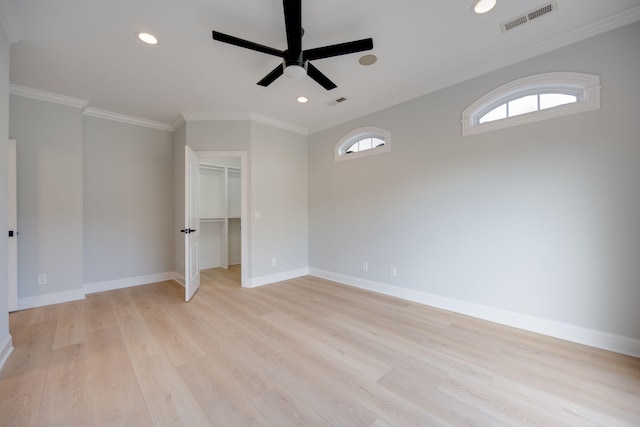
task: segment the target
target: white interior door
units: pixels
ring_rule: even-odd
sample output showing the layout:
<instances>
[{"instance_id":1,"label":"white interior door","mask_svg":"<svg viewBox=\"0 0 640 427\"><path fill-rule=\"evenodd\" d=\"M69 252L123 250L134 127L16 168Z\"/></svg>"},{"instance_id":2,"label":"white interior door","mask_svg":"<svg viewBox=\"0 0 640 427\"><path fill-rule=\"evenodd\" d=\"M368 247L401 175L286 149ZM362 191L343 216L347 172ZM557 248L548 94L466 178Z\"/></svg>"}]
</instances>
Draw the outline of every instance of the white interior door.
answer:
<instances>
[{"instance_id":1,"label":"white interior door","mask_svg":"<svg viewBox=\"0 0 640 427\"><path fill-rule=\"evenodd\" d=\"M17 310L17 272L18 268L17 263L17 191L16 148L16 140L9 140L8 147L8 224L9 233L8 246L8 308L10 312Z\"/></svg>"},{"instance_id":2,"label":"white interior door","mask_svg":"<svg viewBox=\"0 0 640 427\"><path fill-rule=\"evenodd\" d=\"M189 147L185 145L185 228L182 230L185 235L185 301L189 301L198 289L200 285L200 271L199 254L200 250L199 243L200 238L199 225L200 218L199 211L200 183L200 174L199 159L196 153Z\"/></svg>"}]
</instances>

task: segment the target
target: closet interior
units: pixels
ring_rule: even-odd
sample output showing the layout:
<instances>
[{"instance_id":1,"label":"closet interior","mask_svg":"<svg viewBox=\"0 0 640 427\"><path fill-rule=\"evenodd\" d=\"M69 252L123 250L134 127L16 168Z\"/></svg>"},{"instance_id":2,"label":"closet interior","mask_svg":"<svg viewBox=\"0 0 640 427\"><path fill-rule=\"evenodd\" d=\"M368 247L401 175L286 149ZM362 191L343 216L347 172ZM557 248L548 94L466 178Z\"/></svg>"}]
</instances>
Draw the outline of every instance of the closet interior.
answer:
<instances>
[{"instance_id":1,"label":"closet interior","mask_svg":"<svg viewBox=\"0 0 640 427\"><path fill-rule=\"evenodd\" d=\"M200 265L201 269L222 268L241 263L241 163L240 158L218 158L216 159L203 159L200 163Z\"/></svg>"}]
</instances>

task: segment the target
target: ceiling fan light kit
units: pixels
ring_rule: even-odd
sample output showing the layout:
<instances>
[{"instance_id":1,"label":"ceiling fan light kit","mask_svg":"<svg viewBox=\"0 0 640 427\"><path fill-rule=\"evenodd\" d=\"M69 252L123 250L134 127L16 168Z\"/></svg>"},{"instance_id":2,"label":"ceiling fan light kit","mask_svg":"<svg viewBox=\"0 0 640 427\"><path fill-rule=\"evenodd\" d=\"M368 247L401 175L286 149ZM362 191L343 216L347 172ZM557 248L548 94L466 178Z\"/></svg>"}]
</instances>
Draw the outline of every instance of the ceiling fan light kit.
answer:
<instances>
[{"instance_id":1,"label":"ceiling fan light kit","mask_svg":"<svg viewBox=\"0 0 640 427\"><path fill-rule=\"evenodd\" d=\"M302 65L293 64L291 65L286 65L284 69L284 73L286 76L295 80L302 80L307 74L306 68Z\"/></svg>"},{"instance_id":2,"label":"ceiling fan light kit","mask_svg":"<svg viewBox=\"0 0 640 427\"><path fill-rule=\"evenodd\" d=\"M211 32L213 39L219 41L281 58L282 62L256 84L267 87L283 74L295 80L301 80L307 75L327 90L333 89L338 86L316 68L310 61L369 50L373 49L373 42L371 38L348 42L306 50L302 50L302 37L304 33L301 23L301 0L283 0L283 4L287 44L287 50L283 51L215 31Z\"/></svg>"}]
</instances>

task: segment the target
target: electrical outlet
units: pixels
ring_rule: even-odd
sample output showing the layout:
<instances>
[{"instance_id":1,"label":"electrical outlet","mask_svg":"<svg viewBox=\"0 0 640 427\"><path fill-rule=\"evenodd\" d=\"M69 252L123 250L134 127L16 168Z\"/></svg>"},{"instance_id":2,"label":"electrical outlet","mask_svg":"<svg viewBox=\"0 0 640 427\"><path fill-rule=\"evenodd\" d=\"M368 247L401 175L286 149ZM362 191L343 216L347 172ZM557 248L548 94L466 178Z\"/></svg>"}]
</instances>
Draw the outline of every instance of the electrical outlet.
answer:
<instances>
[{"instance_id":1,"label":"electrical outlet","mask_svg":"<svg viewBox=\"0 0 640 427\"><path fill-rule=\"evenodd\" d=\"M37 281L38 279L38 285L48 284L47 274L38 274Z\"/></svg>"},{"instance_id":2,"label":"electrical outlet","mask_svg":"<svg viewBox=\"0 0 640 427\"><path fill-rule=\"evenodd\" d=\"M368 272L368 264L367 262L363 262L362 267L363 272Z\"/></svg>"},{"instance_id":3,"label":"electrical outlet","mask_svg":"<svg viewBox=\"0 0 640 427\"><path fill-rule=\"evenodd\" d=\"M391 266L390 269L390 273L391 277L397 277L397 267L393 266Z\"/></svg>"},{"instance_id":4,"label":"electrical outlet","mask_svg":"<svg viewBox=\"0 0 640 427\"><path fill-rule=\"evenodd\" d=\"M277 265L277 258L272 258L271 263L272 267L276 267Z\"/></svg>"}]
</instances>

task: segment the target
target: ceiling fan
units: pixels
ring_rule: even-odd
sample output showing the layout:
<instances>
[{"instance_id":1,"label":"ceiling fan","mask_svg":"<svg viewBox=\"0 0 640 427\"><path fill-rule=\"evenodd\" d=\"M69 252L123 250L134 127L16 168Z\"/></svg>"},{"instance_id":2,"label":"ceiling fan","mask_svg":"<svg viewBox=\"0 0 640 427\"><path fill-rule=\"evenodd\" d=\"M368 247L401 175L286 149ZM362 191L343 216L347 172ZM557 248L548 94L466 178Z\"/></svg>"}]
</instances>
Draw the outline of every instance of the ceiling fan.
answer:
<instances>
[{"instance_id":1,"label":"ceiling fan","mask_svg":"<svg viewBox=\"0 0 640 427\"><path fill-rule=\"evenodd\" d=\"M267 87L283 74L298 80L307 75L328 90L334 89L338 86L316 68L310 61L369 50L373 49L373 42L372 38L365 39L305 50L302 49L302 37L304 33L301 23L301 0L283 0L283 5L286 31L287 49L283 51L215 31L212 32L213 39L218 41L253 50L282 58L282 64L279 65L256 84Z\"/></svg>"}]
</instances>

